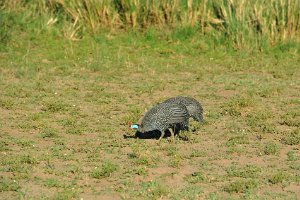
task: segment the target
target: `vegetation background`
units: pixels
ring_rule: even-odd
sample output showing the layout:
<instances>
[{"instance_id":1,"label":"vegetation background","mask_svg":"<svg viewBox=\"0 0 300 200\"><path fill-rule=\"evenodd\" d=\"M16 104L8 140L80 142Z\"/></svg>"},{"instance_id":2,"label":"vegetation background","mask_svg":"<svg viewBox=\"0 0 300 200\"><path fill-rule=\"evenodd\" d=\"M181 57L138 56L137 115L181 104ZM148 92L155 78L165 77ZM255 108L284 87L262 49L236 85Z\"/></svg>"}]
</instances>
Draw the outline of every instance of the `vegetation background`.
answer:
<instances>
[{"instance_id":1,"label":"vegetation background","mask_svg":"<svg viewBox=\"0 0 300 200\"><path fill-rule=\"evenodd\" d=\"M163 1L145 0L1 0L0 5L0 199L300 199L300 94L300 1L294 0L167 0ZM205 123L199 124L192 121L190 131L181 133L174 145L165 138L159 146L154 139L144 139L134 138L134 133L127 125L138 121L150 107L172 96L178 95L193 96L201 102L205 110Z\"/></svg>"}]
</instances>

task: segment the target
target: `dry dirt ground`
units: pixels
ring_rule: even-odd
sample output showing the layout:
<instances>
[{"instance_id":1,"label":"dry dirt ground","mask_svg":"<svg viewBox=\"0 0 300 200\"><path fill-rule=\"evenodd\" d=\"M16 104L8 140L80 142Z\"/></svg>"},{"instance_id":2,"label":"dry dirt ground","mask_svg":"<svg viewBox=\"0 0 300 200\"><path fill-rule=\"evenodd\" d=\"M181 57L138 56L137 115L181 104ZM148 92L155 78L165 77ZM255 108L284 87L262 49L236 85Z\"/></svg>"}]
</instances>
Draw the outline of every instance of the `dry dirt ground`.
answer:
<instances>
[{"instance_id":1,"label":"dry dirt ground","mask_svg":"<svg viewBox=\"0 0 300 200\"><path fill-rule=\"evenodd\" d=\"M191 47L173 49L126 43L119 46L111 41L104 43L84 42L59 44L54 42L50 44L31 43L23 49L18 49L0 54L0 178L0 199L300 199L300 130L300 72L299 67L300 59L298 55L283 56L265 55L250 56L197 52ZM137 122L150 107L166 99L178 95L190 96L199 100L204 108L205 122L201 124L191 121L190 132L181 132L174 145L166 136L159 145L155 138L146 139L134 138L135 132L129 128L129 124Z\"/></svg>"}]
</instances>

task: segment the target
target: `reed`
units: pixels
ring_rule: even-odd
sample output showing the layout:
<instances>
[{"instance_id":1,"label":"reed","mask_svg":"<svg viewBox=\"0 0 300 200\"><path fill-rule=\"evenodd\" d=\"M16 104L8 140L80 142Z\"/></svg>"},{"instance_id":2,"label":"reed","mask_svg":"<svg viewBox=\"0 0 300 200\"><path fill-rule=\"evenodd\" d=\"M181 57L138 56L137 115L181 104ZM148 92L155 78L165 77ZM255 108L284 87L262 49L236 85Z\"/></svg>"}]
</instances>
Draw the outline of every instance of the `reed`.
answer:
<instances>
[{"instance_id":1,"label":"reed","mask_svg":"<svg viewBox=\"0 0 300 200\"><path fill-rule=\"evenodd\" d=\"M253 48L259 48L265 43L272 45L286 41L300 41L300 1L296 0L167 0L163 1L149 0L54 0L42 1L4 0L0 5L2 10L11 11L30 11L32 16L39 16L48 14L48 23L54 24L58 18L68 20L71 24L69 26L70 32L69 36L76 35L76 33L82 30L95 34L104 28L123 29L129 29L134 28L142 30L151 27L175 29L179 27L198 27L199 34L211 35L217 38L222 38L226 41L233 44L234 48L243 48L246 46Z\"/></svg>"}]
</instances>

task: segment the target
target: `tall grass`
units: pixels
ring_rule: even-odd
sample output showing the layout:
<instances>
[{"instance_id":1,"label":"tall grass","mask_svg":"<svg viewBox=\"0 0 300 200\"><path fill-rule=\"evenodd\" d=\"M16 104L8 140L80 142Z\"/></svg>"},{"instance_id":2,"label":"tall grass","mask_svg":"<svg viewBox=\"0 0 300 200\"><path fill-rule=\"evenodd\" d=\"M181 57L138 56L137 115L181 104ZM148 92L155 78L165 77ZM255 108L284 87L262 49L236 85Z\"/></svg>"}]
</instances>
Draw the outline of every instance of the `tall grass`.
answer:
<instances>
[{"instance_id":1,"label":"tall grass","mask_svg":"<svg viewBox=\"0 0 300 200\"><path fill-rule=\"evenodd\" d=\"M296 0L166 0L162 1L150 0L50 0L46 1L20 0L5 0L0 3L1 9L6 11L25 10L30 11L33 16L48 15L47 25L53 25L63 19L72 23L64 30L69 30L67 36L75 39L79 31L85 31L95 34L105 28L124 29L134 28L143 30L149 27L165 28L190 27L197 27L200 34L211 35L217 38L221 38L226 42L232 43L234 47L238 49L247 46L253 48L259 48L265 44L271 45L286 41L300 41L300 1Z\"/></svg>"},{"instance_id":2,"label":"tall grass","mask_svg":"<svg viewBox=\"0 0 300 200\"><path fill-rule=\"evenodd\" d=\"M300 1L294 0L218 0L213 5L215 15L214 16L223 22L217 28L227 36L233 40L237 47L242 47L246 43L252 40L256 44L261 43L261 40L267 40L274 44L275 43L287 40L300 40Z\"/></svg>"}]
</instances>

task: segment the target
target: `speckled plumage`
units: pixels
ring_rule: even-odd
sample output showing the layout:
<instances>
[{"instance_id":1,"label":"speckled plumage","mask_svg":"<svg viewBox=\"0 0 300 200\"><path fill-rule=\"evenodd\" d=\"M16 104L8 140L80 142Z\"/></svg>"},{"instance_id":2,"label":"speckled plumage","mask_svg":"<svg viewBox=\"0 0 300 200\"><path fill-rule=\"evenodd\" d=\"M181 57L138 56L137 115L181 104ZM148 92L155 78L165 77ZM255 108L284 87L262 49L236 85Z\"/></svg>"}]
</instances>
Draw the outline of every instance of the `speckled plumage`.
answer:
<instances>
[{"instance_id":1,"label":"speckled plumage","mask_svg":"<svg viewBox=\"0 0 300 200\"><path fill-rule=\"evenodd\" d=\"M160 103L149 110L142 119L141 125L140 126L138 130L142 132L148 132L156 130L158 130L161 132L161 136L159 140L163 137L166 130L169 129L173 137L174 137L173 128L176 127L180 127L180 129L188 129L189 120L189 114L187 109L183 104L169 103Z\"/></svg>"},{"instance_id":2,"label":"speckled plumage","mask_svg":"<svg viewBox=\"0 0 300 200\"><path fill-rule=\"evenodd\" d=\"M189 116L193 118L194 119L199 122L203 121L203 109L201 105L196 99L189 97L178 96L166 100L164 103L177 103L185 105L189 113Z\"/></svg>"}]
</instances>

